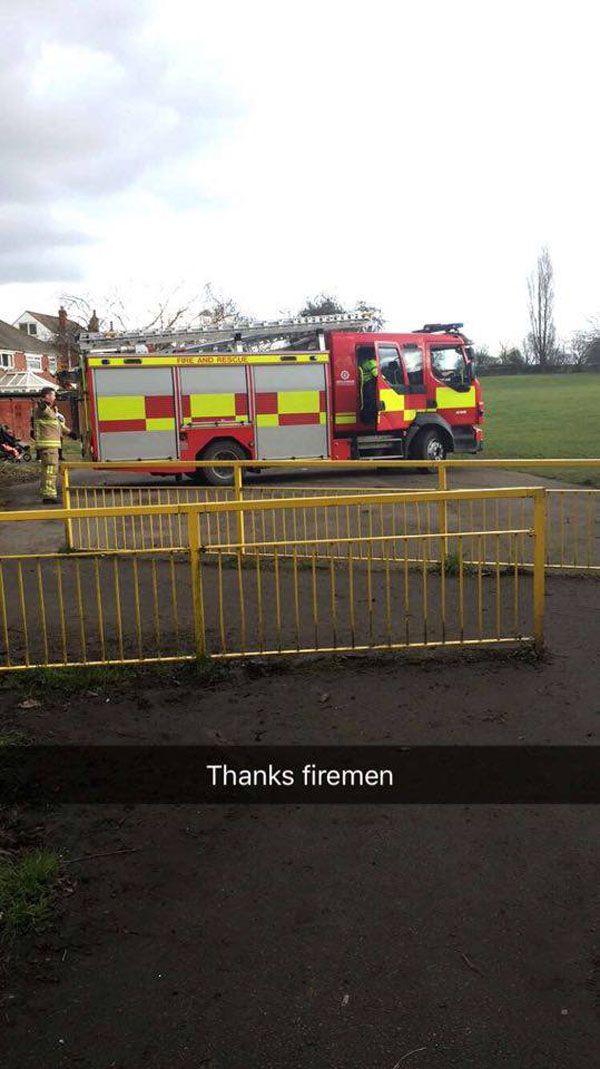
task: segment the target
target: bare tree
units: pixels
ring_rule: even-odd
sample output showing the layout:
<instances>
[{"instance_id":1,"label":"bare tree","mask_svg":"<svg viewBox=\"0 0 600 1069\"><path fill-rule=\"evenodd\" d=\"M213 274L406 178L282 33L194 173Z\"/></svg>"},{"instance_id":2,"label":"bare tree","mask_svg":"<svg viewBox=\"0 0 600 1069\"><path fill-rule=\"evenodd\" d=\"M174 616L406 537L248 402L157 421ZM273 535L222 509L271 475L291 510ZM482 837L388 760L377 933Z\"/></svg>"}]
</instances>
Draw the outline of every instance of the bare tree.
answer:
<instances>
[{"instance_id":1,"label":"bare tree","mask_svg":"<svg viewBox=\"0 0 600 1069\"><path fill-rule=\"evenodd\" d=\"M527 341L534 362L542 368L552 365L556 350L556 332L553 315L554 291L553 269L548 247L543 247L538 257L536 268L528 278L528 288L530 331Z\"/></svg>"},{"instance_id":2,"label":"bare tree","mask_svg":"<svg viewBox=\"0 0 600 1069\"><path fill-rule=\"evenodd\" d=\"M217 293L209 282L200 292L180 282L169 290L163 287L131 286L125 298L121 290L115 288L107 293L93 297L87 293L62 295L61 301L73 317L83 324L87 324L97 308L101 330L129 331L133 330L166 332L171 330L243 323L247 322L233 299Z\"/></svg>"},{"instance_id":3,"label":"bare tree","mask_svg":"<svg viewBox=\"0 0 600 1069\"><path fill-rule=\"evenodd\" d=\"M242 324L248 322L247 318L243 317L237 304L233 299L215 291L213 283L207 283L204 288L203 295L203 302L204 306L198 314L199 322L208 326L222 326Z\"/></svg>"}]
</instances>

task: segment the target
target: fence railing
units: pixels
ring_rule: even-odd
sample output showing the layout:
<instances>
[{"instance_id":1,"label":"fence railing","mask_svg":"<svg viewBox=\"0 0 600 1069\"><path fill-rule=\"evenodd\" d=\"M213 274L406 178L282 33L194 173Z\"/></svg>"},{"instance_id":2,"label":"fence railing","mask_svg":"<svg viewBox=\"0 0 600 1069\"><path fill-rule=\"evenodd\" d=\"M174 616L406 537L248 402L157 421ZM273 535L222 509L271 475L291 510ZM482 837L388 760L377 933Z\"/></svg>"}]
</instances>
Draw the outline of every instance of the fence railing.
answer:
<instances>
[{"instance_id":1,"label":"fence railing","mask_svg":"<svg viewBox=\"0 0 600 1069\"><path fill-rule=\"evenodd\" d=\"M451 532L459 533L467 528L485 531L524 523L523 505L499 498L491 503L485 500L465 504L461 498L448 504L409 505L410 489L402 506L369 503L373 494L398 493L398 488L360 486L365 501L352 509L319 515L322 522L305 506L292 517L280 512L261 514L259 529L246 526L247 535L254 541L289 537L288 523L297 522L296 536L327 539L330 535L392 537L399 533L428 533L439 523ZM116 471L120 466L108 463L92 465L81 462L65 465L65 504L78 510L100 506L133 506L278 499L284 492L287 499L302 499L325 493L331 497L347 495L350 487L278 486L256 482L243 484L243 472L252 462L220 462L220 466L234 469L234 485L229 487L147 484L143 486L76 484L70 478L71 469L96 468L101 471ZM600 489L584 487L566 488L547 488L546 568L591 572L600 571ZM163 521L133 514L117 523L75 517L65 523L66 545L75 549L183 548L187 534L180 520ZM600 459L526 460L446 460L432 465L431 472L440 491L447 490L456 471L535 468L542 474L548 470L588 469L600 475ZM294 461L262 462L263 468L284 474L310 471L314 476L340 470L340 461ZM218 518L207 515L202 533L202 542L232 541L234 520L228 512ZM350 471L381 469L400 472L423 468L423 461L355 461ZM523 539L518 546L520 565L532 567L530 544ZM153 462L151 469L175 473L181 470L181 462ZM468 559L476 563L479 546L474 539L463 543ZM484 564L494 563L487 538L483 540ZM503 564L514 564L508 549L508 539L503 540ZM131 470L148 471L148 463L131 463Z\"/></svg>"},{"instance_id":2,"label":"fence railing","mask_svg":"<svg viewBox=\"0 0 600 1069\"><path fill-rule=\"evenodd\" d=\"M123 520L152 519L154 531L180 521L186 532L181 546L124 547L55 553L10 553L0 558L0 670L48 666L137 663L191 659L200 656L219 658L449 646L481 646L531 642L543 645L544 612L545 496L543 489L514 488L509 490L389 492L371 494L368 503L374 507L433 506L430 529L346 534L335 529L334 513L362 506L362 493L295 499L201 502L1 513L0 527L54 521L91 523L118 529ZM497 529L450 531L444 526L445 511L459 501L479 503L500 499L521 507L524 520ZM466 549L487 538L493 563L484 566L482 547L474 564ZM299 530L298 515L305 509L316 511L316 534ZM530 541L532 570L524 574L518 562L517 545ZM261 516L274 513L277 536L262 538ZM210 517L221 537L205 542L202 527ZM281 535L284 513L291 526Z\"/></svg>"}]
</instances>

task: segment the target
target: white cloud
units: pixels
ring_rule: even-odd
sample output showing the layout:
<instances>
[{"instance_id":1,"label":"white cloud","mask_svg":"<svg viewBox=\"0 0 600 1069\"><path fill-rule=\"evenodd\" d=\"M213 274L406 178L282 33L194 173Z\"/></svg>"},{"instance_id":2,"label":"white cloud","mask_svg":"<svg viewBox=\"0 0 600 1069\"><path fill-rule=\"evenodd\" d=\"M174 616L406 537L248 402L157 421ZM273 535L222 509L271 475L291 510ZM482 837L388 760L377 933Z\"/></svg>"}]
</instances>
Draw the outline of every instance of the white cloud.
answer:
<instances>
[{"instance_id":1,"label":"white cloud","mask_svg":"<svg viewBox=\"0 0 600 1069\"><path fill-rule=\"evenodd\" d=\"M567 333L600 308L595 283L596 246L595 49L597 17L590 5L574 0L567 9L510 0L495 8L468 0L422 5L374 0L366 7L335 1L282 6L271 0L226 0L210 7L182 0L82 5L27 1L5 23L12 45L1 91L13 100L9 118L0 123L4 162L0 182L0 204L31 204L70 234L75 226L95 243L72 248L70 263L89 291L137 279L168 287L181 278L199 289L210 278L255 313L267 316L300 304L307 294L327 288L349 302L361 296L383 305L391 327L410 328L427 319L461 318L480 341L519 341L526 330L525 280L541 243L548 243L556 261L558 329ZM25 286L4 289L5 318L32 301ZM51 235L39 241L47 257Z\"/></svg>"}]
</instances>

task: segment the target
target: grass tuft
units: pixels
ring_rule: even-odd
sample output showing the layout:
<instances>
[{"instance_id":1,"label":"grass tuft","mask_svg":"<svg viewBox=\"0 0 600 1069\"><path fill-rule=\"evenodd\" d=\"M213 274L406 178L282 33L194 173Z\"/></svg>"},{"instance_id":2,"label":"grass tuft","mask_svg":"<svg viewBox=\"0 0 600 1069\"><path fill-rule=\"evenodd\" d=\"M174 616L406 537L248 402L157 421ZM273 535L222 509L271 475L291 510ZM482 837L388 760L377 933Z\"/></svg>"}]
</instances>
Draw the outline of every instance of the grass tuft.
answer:
<instances>
[{"instance_id":1,"label":"grass tuft","mask_svg":"<svg viewBox=\"0 0 600 1069\"><path fill-rule=\"evenodd\" d=\"M27 737L23 732L16 730L0 732L0 748L12 746L19 746L25 744Z\"/></svg>"},{"instance_id":2,"label":"grass tuft","mask_svg":"<svg viewBox=\"0 0 600 1069\"><path fill-rule=\"evenodd\" d=\"M30 695L59 696L73 696L89 690L96 691L119 690L155 682L160 686L168 685L170 681L208 684L222 679L228 667L205 656L196 659L179 663L93 666L81 666L32 669L15 677L11 682Z\"/></svg>"},{"instance_id":3,"label":"grass tuft","mask_svg":"<svg viewBox=\"0 0 600 1069\"><path fill-rule=\"evenodd\" d=\"M52 916L53 912L59 868L59 860L55 853L45 850L37 850L25 854L16 859L0 859L0 940L5 941L30 931L36 931L48 922Z\"/></svg>"}]
</instances>

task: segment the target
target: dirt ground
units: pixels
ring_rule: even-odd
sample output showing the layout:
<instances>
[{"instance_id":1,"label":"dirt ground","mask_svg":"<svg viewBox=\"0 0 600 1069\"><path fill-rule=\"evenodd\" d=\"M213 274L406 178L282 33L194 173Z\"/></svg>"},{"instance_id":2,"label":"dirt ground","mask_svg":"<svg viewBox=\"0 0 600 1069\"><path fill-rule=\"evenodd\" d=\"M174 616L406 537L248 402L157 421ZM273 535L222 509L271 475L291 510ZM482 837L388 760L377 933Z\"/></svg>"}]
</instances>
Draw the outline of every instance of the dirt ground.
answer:
<instances>
[{"instance_id":1,"label":"dirt ground","mask_svg":"<svg viewBox=\"0 0 600 1069\"><path fill-rule=\"evenodd\" d=\"M53 928L23 943L2 975L0 1002L2 1065L9 1069L334 1069L578 1069L596 1064L600 1040L600 924L598 912L598 812L587 806L116 805L60 806L23 815L24 826L65 858L72 893L63 895ZM120 686L91 686L80 694L35 691L41 706L21 707L28 687L7 677L0 691L0 731L17 730L40 742L113 744L596 744L600 744L600 582L561 574L547 579L547 656L541 660L514 654L379 655L232 666L211 682L196 685L175 670L160 681L137 673ZM34 486L11 490L10 507L30 507L35 501ZM63 535L59 524L46 525L47 549L56 549ZM534 476L502 475L504 485L537 484ZM428 485L427 477L414 477L411 486Z\"/></svg>"},{"instance_id":2,"label":"dirt ground","mask_svg":"<svg viewBox=\"0 0 600 1069\"><path fill-rule=\"evenodd\" d=\"M243 1069L300 1069L494 1067L575 1069L596 1063L600 1032L600 932L598 928L597 813L584 806L141 806L63 806L28 818L43 825L43 838L67 858L126 851L69 865L75 893L65 897L55 930L30 942L8 971L1 1005L5 1069L83 1067L90 1069ZM597 654L600 631L600 585L590 579L549 579L549 658L539 662L496 654L466 659L405 656L301 662L267 671L254 663L204 687L137 679L120 691L101 688L67 699L47 694L39 708L19 709L24 693L12 684L0 692L1 725L49 742L153 743L407 743L599 743L600 732Z\"/></svg>"}]
</instances>

